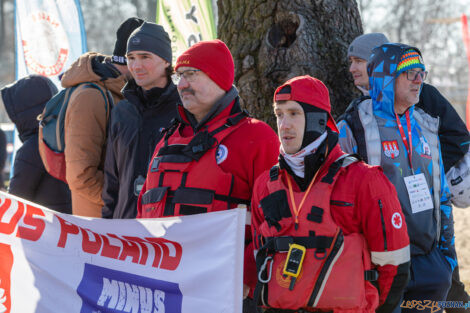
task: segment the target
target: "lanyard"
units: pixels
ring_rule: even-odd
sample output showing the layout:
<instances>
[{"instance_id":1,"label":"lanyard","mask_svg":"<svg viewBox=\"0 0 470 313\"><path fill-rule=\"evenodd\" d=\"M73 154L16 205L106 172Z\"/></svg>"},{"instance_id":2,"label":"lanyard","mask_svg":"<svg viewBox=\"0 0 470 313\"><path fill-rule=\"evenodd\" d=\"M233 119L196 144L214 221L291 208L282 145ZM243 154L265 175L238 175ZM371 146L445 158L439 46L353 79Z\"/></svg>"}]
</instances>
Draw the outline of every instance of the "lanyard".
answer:
<instances>
[{"instance_id":1,"label":"lanyard","mask_svg":"<svg viewBox=\"0 0 470 313\"><path fill-rule=\"evenodd\" d=\"M315 174L312 180L304 194L304 195L299 205L299 208L297 209L293 192L292 184L291 182L290 175L286 174L287 178L289 193L291 199L292 207L294 211L295 215L295 229L299 228L298 227L298 216L303 205L317 176L323 166L320 166L320 167ZM325 159L328 154L329 149L328 148L328 136L326 139L326 144Z\"/></svg>"},{"instance_id":2,"label":"lanyard","mask_svg":"<svg viewBox=\"0 0 470 313\"><path fill-rule=\"evenodd\" d=\"M289 191L289 194L291 199L292 207L294 211L295 215L295 227L297 230L298 226L298 216L307 196L308 196L310 190L313 185L313 184L318 173L318 170L308 187L304 194L304 195L300 203L298 209L295 202L295 201L290 175L287 175L287 179Z\"/></svg>"},{"instance_id":3,"label":"lanyard","mask_svg":"<svg viewBox=\"0 0 470 313\"><path fill-rule=\"evenodd\" d=\"M414 172L412 162L412 137L409 113L409 110L407 110L405 116L406 114L406 118L408 133L409 143L407 140L403 127L397 114L395 114L398 127L399 130L404 144L408 154L409 164L414 176Z\"/></svg>"}]
</instances>

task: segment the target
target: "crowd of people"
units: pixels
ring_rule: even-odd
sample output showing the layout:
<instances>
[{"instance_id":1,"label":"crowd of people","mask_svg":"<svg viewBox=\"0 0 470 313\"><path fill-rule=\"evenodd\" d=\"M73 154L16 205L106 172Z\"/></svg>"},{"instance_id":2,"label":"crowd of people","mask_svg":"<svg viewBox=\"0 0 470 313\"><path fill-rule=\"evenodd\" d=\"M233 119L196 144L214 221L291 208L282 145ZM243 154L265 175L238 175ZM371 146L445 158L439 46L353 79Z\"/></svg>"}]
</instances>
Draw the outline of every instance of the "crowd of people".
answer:
<instances>
[{"instance_id":1,"label":"crowd of people","mask_svg":"<svg viewBox=\"0 0 470 313\"><path fill-rule=\"evenodd\" d=\"M223 41L215 40L198 42L179 55L173 69L170 37L162 26L131 17L119 26L113 57L91 52L79 57L61 77L62 88L78 86L71 94L64 124L66 183L49 176L37 148L41 143L36 117L58 90L48 78L31 75L1 89L1 99L24 144L17 154L9 192L58 211L82 216L110 218L149 218L197 214L246 207L249 215L246 225L243 286L244 312L380 312L423 311L419 307L401 306L409 301L470 301L459 276L454 240L452 205L469 206L467 162L469 132L451 105L435 87L424 83L428 73L419 48L391 42L381 33L359 35L349 46L350 71L357 87L364 95L352 102L337 123L332 116L328 89L321 81L308 75L293 77L277 88L273 96L273 111L277 121L277 134L264 122L251 117L240 105L238 92L234 84L234 65L231 52ZM110 110L102 93L110 93ZM95 83L100 89L86 87L85 82ZM461 308L446 311L466 312Z\"/></svg>"}]
</instances>

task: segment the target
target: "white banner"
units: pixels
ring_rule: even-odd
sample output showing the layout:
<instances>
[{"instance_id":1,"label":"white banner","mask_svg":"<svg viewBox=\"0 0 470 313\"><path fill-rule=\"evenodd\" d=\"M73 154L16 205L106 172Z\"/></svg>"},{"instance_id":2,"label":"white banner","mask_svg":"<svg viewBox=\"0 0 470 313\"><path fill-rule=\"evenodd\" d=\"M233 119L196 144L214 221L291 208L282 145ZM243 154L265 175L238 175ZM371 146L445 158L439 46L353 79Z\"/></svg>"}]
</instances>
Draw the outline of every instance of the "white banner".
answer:
<instances>
[{"instance_id":1,"label":"white banner","mask_svg":"<svg viewBox=\"0 0 470 313\"><path fill-rule=\"evenodd\" d=\"M212 0L157 0L157 7L156 22L164 27L169 34L172 42L173 60L173 65L177 57L193 44L203 40L210 40L216 38L216 28L212 4Z\"/></svg>"},{"instance_id":2,"label":"white banner","mask_svg":"<svg viewBox=\"0 0 470 313\"><path fill-rule=\"evenodd\" d=\"M79 0L15 0L15 30L16 52L16 79L21 78L30 74L39 74L50 78L60 87L58 75L62 73L81 55L86 52L86 36L80 7Z\"/></svg>"},{"instance_id":3,"label":"white banner","mask_svg":"<svg viewBox=\"0 0 470 313\"><path fill-rule=\"evenodd\" d=\"M0 312L15 313L74 313L137 312L148 313L211 312L242 313L242 283L245 210L240 209L182 217L132 220L112 220L85 218L58 213L4 193L0 191Z\"/></svg>"}]
</instances>

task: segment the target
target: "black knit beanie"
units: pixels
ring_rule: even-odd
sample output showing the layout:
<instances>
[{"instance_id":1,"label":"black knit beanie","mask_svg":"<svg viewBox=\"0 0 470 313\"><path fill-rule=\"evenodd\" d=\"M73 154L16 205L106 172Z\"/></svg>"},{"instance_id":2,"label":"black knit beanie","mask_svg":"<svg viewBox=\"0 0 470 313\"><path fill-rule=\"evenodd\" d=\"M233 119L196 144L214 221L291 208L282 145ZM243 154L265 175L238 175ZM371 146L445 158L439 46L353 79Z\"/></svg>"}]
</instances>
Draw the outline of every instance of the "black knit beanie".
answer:
<instances>
[{"instance_id":1,"label":"black knit beanie","mask_svg":"<svg viewBox=\"0 0 470 313\"><path fill-rule=\"evenodd\" d=\"M129 18L120 25L116 33L116 40L115 44L112 58L111 62L116 64L127 65L125 54L126 56L126 50L128 38L135 29L141 26L144 20L134 17Z\"/></svg>"},{"instance_id":2,"label":"black knit beanie","mask_svg":"<svg viewBox=\"0 0 470 313\"><path fill-rule=\"evenodd\" d=\"M172 58L171 41L167 33L162 26L154 23L144 22L140 27L135 30L130 36L127 43L127 53L134 51L145 51L153 53L157 55L171 64L172 62Z\"/></svg>"}]
</instances>

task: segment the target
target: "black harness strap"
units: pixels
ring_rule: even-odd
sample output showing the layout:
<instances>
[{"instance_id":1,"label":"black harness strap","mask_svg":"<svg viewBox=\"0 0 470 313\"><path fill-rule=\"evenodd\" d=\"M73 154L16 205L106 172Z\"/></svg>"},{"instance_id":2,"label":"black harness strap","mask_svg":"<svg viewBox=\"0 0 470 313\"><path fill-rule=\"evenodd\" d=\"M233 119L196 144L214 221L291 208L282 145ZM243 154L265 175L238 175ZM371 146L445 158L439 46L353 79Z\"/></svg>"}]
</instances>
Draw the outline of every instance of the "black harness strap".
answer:
<instances>
[{"instance_id":1,"label":"black harness strap","mask_svg":"<svg viewBox=\"0 0 470 313\"><path fill-rule=\"evenodd\" d=\"M215 194L214 199L218 200L219 201L223 201L231 203L237 203L241 204L250 205L250 200L243 199L234 197L224 196L226 195Z\"/></svg>"},{"instance_id":2,"label":"black harness strap","mask_svg":"<svg viewBox=\"0 0 470 313\"><path fill-rule=\"evenodd\" d=\"M322 178L321 182L329 184L333 184L333 180L337 173L341 168L344 158L340 158L342 159L336 161L331 164L328 170L328 173Z\"/></svg>"},{"instance_id":3,"label":"black harness strap","mask_svg":"<svg viewBox=\"0 0 470 313\"><path fill-rule=\"evenodd\" d=\"M280 168L279 169L279 164L275 164L270 170L269 175L270 177L270 181L275 181L277 180L279 176L279 172Z\"/></svg>"},{"instance_id":4,"label":"black harness strap","mask_svg":"<svg viewBox=\"0 0 470 313\"><path fill-rule=\"evenodd\" d=\"M243 111L236 115L232 117L227 119L225 124L210 132L209 134L212 136L230 127L234 126L239 123L242 119L249 116L248 112L244 110Z\"/></svg>"},{"instance_id":5,"label":"black harness strap","mask_svg":"<svg viewBox=\"0 0 470 313\"><path fill-rule=\"evenodd\" d=\"M295 243L303 246L309 249L316 249L320 251L323 251L330 247L335 237L319 236L296 237L292 236L283 236L281 237L266 237L266 242L258 251L256 258L256 266L259 277L264 275L263 279L267 279L266 267L262 272L261 270L268 256L278 252L287 252L289 249L289 245ZM260 298L263 288L267 288L267 283L263 283L258 280L254 292L254 300L257 305L261 305ZM267 304L267 299L264 299L264 304ZM267 297L267 292L265 292L263 296Z\"/></svg>"},{"instance_id":6,"label":"black harness strap","mask_svg":"<svg viewBox=\"0 0 470 313\"><path fill-rule=\"evenodd\" d=\"M308 249L318 249L322 250L326 249L330 247L335 237L321 236L282 236L280 237L266 237L266 244L260 249L266 248L268 251L268 253L283 252L288 252L290 244L298 244L303 246Z\"/></svg>"},{"instance_id":7,"label":"black harness strap","mask_svg":"<svg viewBox=\"0 0 470 313\"><path fill-rule=\"evenodd\" d=\"M179 122L178 119L174 118L170 121L170 126L161 130L161 133L164 134L165 146L169 145L168 144L168 138L175 132L177 128L180 124L180 120Z\"/></svg>"},{"instance_id":8,"label":"black harness strap","mask_svg":"<svg viewBox=\"0 0 470 313\"><path fill-rule=\"evenodd\" d=\"M358 161L362 158L356 154L348 154L341 157L330 165L328 172L323 178L323 179L320 181L325 183L332 184L334 178L338 172L341 168L342 167L346 167L353 163Z\"/></svg>"}]
</instances>

